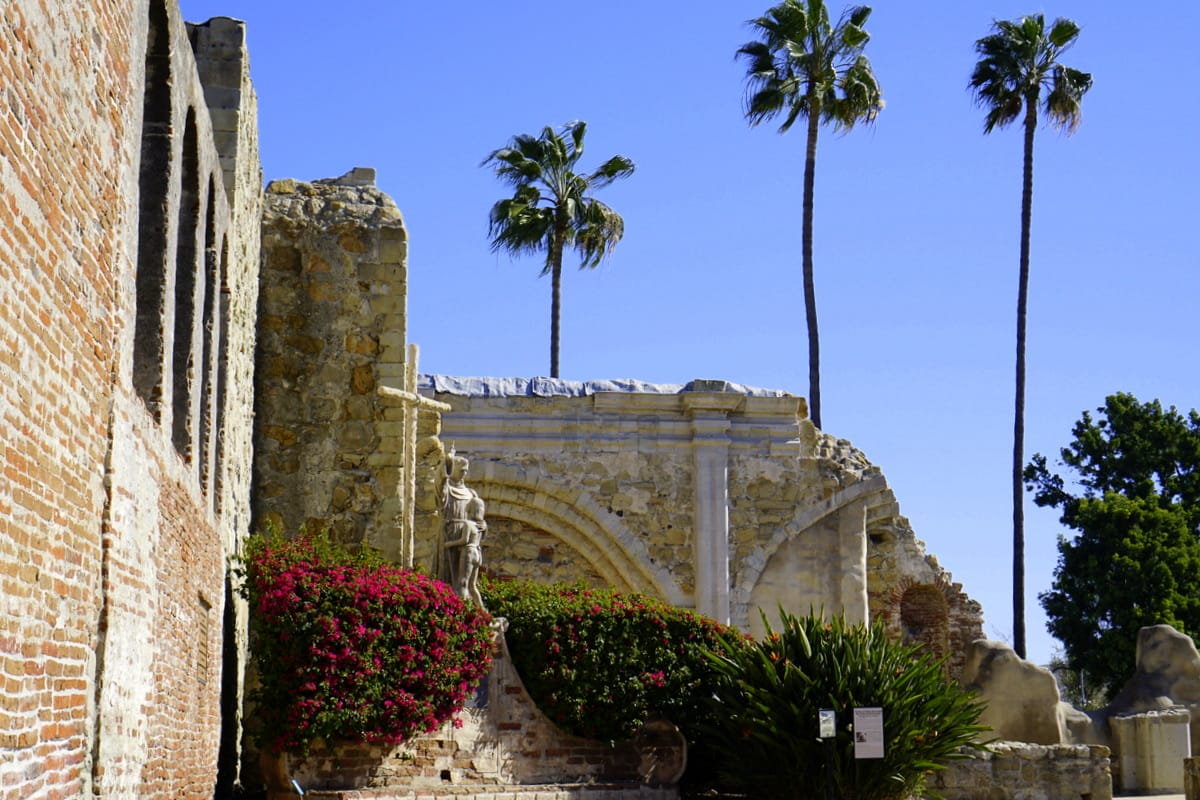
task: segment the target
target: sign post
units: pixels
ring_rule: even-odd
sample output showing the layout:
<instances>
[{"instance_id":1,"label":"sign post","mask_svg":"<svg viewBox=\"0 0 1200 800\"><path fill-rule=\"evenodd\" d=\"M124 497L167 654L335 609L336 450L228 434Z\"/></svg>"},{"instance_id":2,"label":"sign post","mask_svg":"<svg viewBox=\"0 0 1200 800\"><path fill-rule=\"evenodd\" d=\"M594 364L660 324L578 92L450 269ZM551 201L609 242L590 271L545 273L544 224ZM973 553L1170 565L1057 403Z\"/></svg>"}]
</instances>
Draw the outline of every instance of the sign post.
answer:
<instances>
[{"instance_id":1,"label":"sign post","mask_svg":"<svg viewBox=\"0 0 1200 800\"><path fill-rule=\"evenodd\" d=\"M878 707L853 708L854 754L856 759L875 759L884 757L883 709Z\"/></svg>"}]
</instances>

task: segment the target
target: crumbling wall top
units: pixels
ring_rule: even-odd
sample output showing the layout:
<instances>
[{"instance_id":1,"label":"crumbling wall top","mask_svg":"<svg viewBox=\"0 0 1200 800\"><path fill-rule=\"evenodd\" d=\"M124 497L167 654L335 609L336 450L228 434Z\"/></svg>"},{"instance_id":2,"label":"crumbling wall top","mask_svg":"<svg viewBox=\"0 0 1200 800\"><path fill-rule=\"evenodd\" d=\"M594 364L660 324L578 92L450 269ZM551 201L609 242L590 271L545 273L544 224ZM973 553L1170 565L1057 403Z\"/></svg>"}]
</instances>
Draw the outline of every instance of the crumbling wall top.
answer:
<instances>
[{"instance_id":1,"label":"crumbling wall top","mask_svg":"<svg viewBox=\"0 0 1200 800\"><path fill-rule=\"evenodd\" d=\"M362 227L404 228L403 217L395 202L375 185L375 169L357 167L339 177L306 182L293 179L274 180L266 186L264 214L264 225L295 223L299 220L307 220L325 226L350 224Z\"/></svg>"}]
</instances>

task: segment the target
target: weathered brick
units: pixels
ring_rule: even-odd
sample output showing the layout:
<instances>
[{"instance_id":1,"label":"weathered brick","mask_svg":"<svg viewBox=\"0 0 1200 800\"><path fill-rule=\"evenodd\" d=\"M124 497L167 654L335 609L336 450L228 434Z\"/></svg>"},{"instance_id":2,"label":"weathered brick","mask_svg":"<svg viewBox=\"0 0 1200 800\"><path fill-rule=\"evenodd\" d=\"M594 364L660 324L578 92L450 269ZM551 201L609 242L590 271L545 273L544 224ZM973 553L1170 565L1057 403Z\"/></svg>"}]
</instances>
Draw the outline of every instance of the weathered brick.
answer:
<instances>
[{"instance_id":1,"label":"weathered brick","mask_svg":"<svg viewBox=\"0 0 1200 800\"><path fill-rule=\"evenodd\" d=\"M7 0L0 32L0 145L6 169L0 172L0 281L7 299L0 316L0 581L5 612L0 635L0 687L6 699L0 721L0 800L22 797L212 797L219 726L218 682L197 683L194 660L198 597L224 599L226 547L246 532L232 530L233 519L248 520L250 411L231 403L223 417L222 505L231 513L215 518L197 483L198 468L185 462L158 420L147 414L129 365L137 303L137 265L138 208L143 109L174 103L172 136L183 137L187 108L194 108L197 132L207 132L205 93L175 0L129 3ZM214 143L199 137L195 174L200 209L183 208L178 187L162 195L166 217L194 214L200 231L211 217L230 255L224 280L230 314L224 359L231 394L248 396L259 238L259 189L253 92L248 85L236 87L242 106L223 144L238 174L229 186ZM145 41L154 26L171 70L147 68ZM213 617L211 652L222 652L220 617ZM205 214L209 175L216 176L212 214ZM192 321L197 354L205 327L198 314ZM184 170L164 163L159 172L178 178ZM155 390L169 403L168 375ZM199 364L191 380L218 363ZM246 62L239 43L233 61Z\"/></svg>"}]
</instances>

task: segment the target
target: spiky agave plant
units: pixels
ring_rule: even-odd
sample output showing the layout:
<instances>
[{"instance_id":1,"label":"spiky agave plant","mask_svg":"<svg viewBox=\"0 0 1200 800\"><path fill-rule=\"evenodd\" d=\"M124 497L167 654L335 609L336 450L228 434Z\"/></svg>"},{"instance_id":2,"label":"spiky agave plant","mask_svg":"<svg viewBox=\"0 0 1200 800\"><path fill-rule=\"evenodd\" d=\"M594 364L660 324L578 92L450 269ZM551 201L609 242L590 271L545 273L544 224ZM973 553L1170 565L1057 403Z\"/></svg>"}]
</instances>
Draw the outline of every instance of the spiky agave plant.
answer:
<instances>
[{"instance_id":1,"label":"spiky agave plant","mask_svg":"<svg viewBox=\"0 0 1200 800\"><path fill-rule=\"evenodd\" d=\"M841 616L825 619L819 613L799 618L780 609L780 628L776 632L763 614L767 634L760 641L745 643L731 639L710 656L720 675L712 701L718 710L711 740L723 755L718 771L722 786L761 798L839 798L843 800L895 800L928 792L927 779L974 744L986 727L977 723L983 709L971 693L946 678L941 663L928 657L920 645L906 645L889 639L881 626L848 625ZM852 710L866 707L883 708L884 757L856 760ZM818 713L822 708L836 711L835 737L819 738Z\"/></svg>"}]
</instances>

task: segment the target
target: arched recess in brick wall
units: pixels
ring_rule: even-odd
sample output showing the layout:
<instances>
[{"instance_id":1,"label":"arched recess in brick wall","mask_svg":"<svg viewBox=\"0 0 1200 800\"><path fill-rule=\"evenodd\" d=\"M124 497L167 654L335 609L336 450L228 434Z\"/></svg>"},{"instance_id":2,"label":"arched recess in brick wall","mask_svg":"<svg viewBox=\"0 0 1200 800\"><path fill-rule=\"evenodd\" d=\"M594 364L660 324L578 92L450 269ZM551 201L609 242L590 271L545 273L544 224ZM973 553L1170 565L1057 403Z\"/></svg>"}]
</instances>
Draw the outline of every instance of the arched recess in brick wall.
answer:
<instances>
[{"instance_id":1,"label":"arched recess in brick wall","mask_svg":"<svg viewBox=\"0 0 1200 800\"><path fill-rule=\"evenodd\" d=\"M222 236L220 241L217 273L219 280L217 337L219 344L217 348L214 422L216 432L213 486L216 514L221 515L223 508L224 464L226 455L225 410L228 397L229 323L231 291L228 282L229 259L228 254L229 245L227 236Z\"/></svg>"},{"instance_id":2,"label":"arched recess in brick wall","mask_svg":"<svg viewBox=\"0 0 1200 800\"><path fill-rule=\"evenodd\" d=\"M643 545L628 531L619 517L597 506L586 497L558 496L524 480L520 471L497 464L486 464L484 476L473 474L469 481L487 505L487 515L511 519L549 533L577 552L597 573L618 590L639 592L658 597L674 605L691 605L691 597L686 597L666 570L652 563Z\"/></svg>"},{"instance_id":3,"label":"arched recess in brick wall","mask_svg":"<svg viewBox=\"0 0 1200 800\"><path fill-rule=\"evenodd\" d=\"M215 356L221 344L219 318L219 293L220 285L219 264L216 240L216 180L210 175L207 188L206 211L204 217L203 281L204 289L201 324L202 346L201 350L200 403L199 421L200 481L202 492L212 501L212 473L214 469L215 450L214 433L215 429L216 382L217 374Z\"/></svg>"},{"instance_id":4,"label":"arched recess in brick wall","mask_svg":"<svg viewBox=\"0 0 1200 800\"><path fill-rule=\"evenodd\" d=\"M949 654L949 605L942 587L931 584L914 584L904 589L899 602L899 613L902 638L907 643L919 643L924 645L930 655L939 660Z\"/></svg>"},{"instance_id":5,"label":"arched recess in brick wall","mask_svg":"<svg viewBox=\"0 0 1200 800\"><path fill-rule=\"evenodd\" d=\"M172 124L171 86L172 82L169 19L165 0L151 0L149 7L139 173L139 203L133 379L135 390L157 422L162 422L163 371L165 339L163 324L165 308L167 238Z\"/></svg>"},{"instance_id":6,"label":"arched recess in brick wall","mask_svg":"<svg viewBox=\"0 0 1200 800\"><path fill-rule=\"evenodd\" d=\"M981 607L963 593L961 584L953 583L943 574L930 581L906 576L881 597L883 602L878 617L890 635L904 641L919 641L928 645L932 653L938 657L947 656L947 674L954 679L961 674L971 642L983 637Z\"/></svg>"},{"instance_id":7,"label":"arched recess in brick wall","mask_svg":"<svg viewBox=\"0 0 1200 800\"><path fill-rule=\"evenodd\" d=\"M193 459L195 411L193 407L196 378L195 330L198 288L202 292L203 283L198 281L197 244L201 205L196 116L195 108L189 107L186 117L181 164L182 174L180 206L178 212L174 310L174 333L172 367L173 422L172 437L176 450L189 461Z\"/></svg>"}]
</instances>

